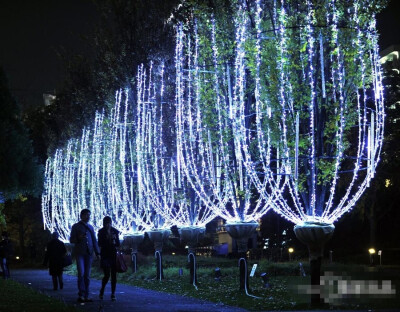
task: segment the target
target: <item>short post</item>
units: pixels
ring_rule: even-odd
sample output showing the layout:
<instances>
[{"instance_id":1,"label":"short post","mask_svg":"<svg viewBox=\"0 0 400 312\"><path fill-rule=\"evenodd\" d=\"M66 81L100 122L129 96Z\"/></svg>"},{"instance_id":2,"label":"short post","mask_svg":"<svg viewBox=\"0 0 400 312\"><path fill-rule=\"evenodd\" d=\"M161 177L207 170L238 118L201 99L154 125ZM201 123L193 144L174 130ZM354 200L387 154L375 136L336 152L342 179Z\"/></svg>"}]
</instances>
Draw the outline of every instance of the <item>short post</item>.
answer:
<instances>
[{"instance_id":1,"label":"short post","mask_svg":"<svg viewBox=\"0 0 400 312\"><path fill-rule=\"evenodd\" d=\"M302 262L300 262L299 265L300 272L300 276L305 277L306 275Z\"/></svg>"},{"instance_id":2,"label":"short post","mask_svg":"<svg viewBox=\"0 0 400 312\"><path fill-rule=\"evenodd\" d=\"M168 238L170 234L170 230L164 229L162 230L156 230L148 231L149 239L153 242L155 250L156 270L156 278L161 281L164 277L163 273L162 256L162 252L163 244Z\"/></svg>"},{"instance_id":3,"label":"short post","mask_svg":"<svg viewBox=\"0 0 400 312\"><path fill-rule=\"evenodd\" d=\"M183 227L179 229L181 241L187 243L188 253L188 259L190 270L190 282L197 290L197 283L196 260L196 246L199 240L199 236L205 232L205 227Z\"/></svg>"},{"instance_id":4,"label":"short post","mask_svg":"<svg viewBox=\"0 0 400 312\"><path fill-rule=\"evenodd\" d=\"M137 271L137 253L134 253L132 250L131 254L132 264L132 273L136 273Z\"/></svg>"},{"instance_id":5,"label":"short post","mask_svg":"<svg viewBox=\"0 0 400 312\"><path fill-rule=\"evenodd\" d=\"M263 283L263 287L265 288L269 288L272 286L269 283L269 278L267 274L267 273L264 272L260 274L260 276L262 279Z\"/></svg>"},{"instance_id":6,"label":"short post","mask_svg":"<svg viewBox=\"0 0 400 312\"><path fill-rule=\"evenodd\" d=\"M132 234L124 236L124 244L125 244L130 247L131 251L132 267L132 273L136 273L137 271L137 259L138 247L140 243L144 240L144 234L140 233L134 233L136 234Z\"/></svg>"},{"instance_id":7,"label":"short post","mask_svg":"<svg viewBox=\"0 0 400 312\"><path fill-rule=\"evenodd\" d=\"M215 279L214 277L215 281L216 281L220 282L221 280L222 275L221 271L219 267L217 267L214 271L215 275Z\"/></svg>"}]
</instances>

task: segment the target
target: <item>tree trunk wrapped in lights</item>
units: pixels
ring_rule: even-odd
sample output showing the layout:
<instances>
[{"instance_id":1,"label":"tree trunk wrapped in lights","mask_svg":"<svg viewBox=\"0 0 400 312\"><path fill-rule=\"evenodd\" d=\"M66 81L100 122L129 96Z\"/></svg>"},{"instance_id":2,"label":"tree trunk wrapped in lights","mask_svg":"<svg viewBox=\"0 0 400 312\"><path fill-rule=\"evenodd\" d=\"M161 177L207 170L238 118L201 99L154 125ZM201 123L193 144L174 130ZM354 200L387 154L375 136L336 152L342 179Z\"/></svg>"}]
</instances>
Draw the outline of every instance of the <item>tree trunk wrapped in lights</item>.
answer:
<instances>
[{"instance_id":1,"label":"tree trunk wrapped in lights","mask_svg":"<svg viewBox=\"0 0 400 312\"><path fill-rule=\"evenodd\" d=\"M374 15L380 7L379 1L353 1L349 2L329 0L286 1L278 1L271 14L256 0L252 13L255 23L250 32L250 20L244 17L237 26L240 33L245 34L243 47L238 46L237 54L241 56L242 78L238 80L245 87L245 82L253 81L254 87L254 104L249 105L248 96L244 96L235 101L237 126L235 136L241 139L245 167L258 190L265 197L273 196L275 203L272 208L282 216L294 223L296 236L309 247L313 281L319 285L320 263L324 243L332 236L335 221L352 208L368 186L373 177L378 163L383 140L384 116L381 75ZM319 297L313 296L313 303L319 302ZM272 34L265 40L267 33Z\"/></svg>"}]
</instances>

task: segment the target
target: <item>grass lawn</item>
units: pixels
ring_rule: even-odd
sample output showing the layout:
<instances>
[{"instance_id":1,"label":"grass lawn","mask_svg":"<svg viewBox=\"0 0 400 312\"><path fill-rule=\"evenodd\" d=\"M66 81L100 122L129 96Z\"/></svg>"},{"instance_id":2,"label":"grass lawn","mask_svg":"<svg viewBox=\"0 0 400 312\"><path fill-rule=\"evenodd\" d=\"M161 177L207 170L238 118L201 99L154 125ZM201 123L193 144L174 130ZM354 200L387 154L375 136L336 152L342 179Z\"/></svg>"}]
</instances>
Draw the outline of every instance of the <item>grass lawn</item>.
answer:
<instances>
[{"instance_id":1,"label":"grass lawn","mask_svg":"<svg viewBox=\"0 0 400 312\"><path fill-rule=\"evenodd\" d=\"M153 257L144 257L139 259L138 272L133 274L131 270L122 274L118 274L118 282L145 288L172 293L245 308L253 311L268 310L294 310L309 309L309 294L299 293L298 285L309 285L310 281L308 274L306 277L300 276L299 262L275 263L264 261L249 261L249 273L254 262L258 264L255 276L249 279L250 287L250 294L260 298L250 297L239 291L239 274L237 266L237 260L232 259L197 257L198 291L189 282L189 270L187 266L187 257L181 256L164 256L164 273L165 279L161 281L155 280L155 266ZM324 288L324 293L338 295L338 284L346 284L348 288L378 288L370 291L378 291L382 289L382 280L390 280L393 287L398 290L400 286L400 266L370 268L365 266L333 264L331 265L323 265L323 270L333 272L342 281L332 281L330 287ZM389 296L375 295L371 294L358 295L343 295L342 297L325 304L324 308L331 309L387 309L400 307L400 298L398 294ZM264 288L260 276L260 272L267 272L272 288ZM102 274L95 262L92 272L92 277L101 279ZM221 268L222 278L219 282L214 279L214 270L217 266ZM308 273L308 265L304 262L304 270ZM179 276L179 268L183 268L183 275ZM75 267L71 266L70 273L74 274Z\"/></svg>"},{"instance_id":2,"label":"grass lawn","mask_svg":"<svg viewBox=\"0 0 400 312\"><path fill-rule=\"evenodd\" d=\"M35 290L20 284L12 280L6 280L0 279L0 311L15 312L43 312L81 311L71 306L67 306L62 302L46 295L40 293Z\"/></svg>"}]
</instances>

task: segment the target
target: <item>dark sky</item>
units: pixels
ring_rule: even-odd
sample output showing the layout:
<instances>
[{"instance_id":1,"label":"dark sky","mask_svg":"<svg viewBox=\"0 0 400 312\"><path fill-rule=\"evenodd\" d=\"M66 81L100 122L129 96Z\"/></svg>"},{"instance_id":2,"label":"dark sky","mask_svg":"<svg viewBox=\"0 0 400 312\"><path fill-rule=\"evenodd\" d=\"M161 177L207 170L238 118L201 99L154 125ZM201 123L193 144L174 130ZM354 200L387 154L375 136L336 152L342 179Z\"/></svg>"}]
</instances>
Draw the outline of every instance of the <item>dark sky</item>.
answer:
<instances>
[{"instance_id":1,"label":"dark sky","mask_svg":"<svg viewBox=\"0 0 400 312\"><path fill-rule=\"evenodd\" d=\"M53 91L62 81L62 64L56 53L56 49L63 47L70 51L74 51L78 53L89 53L80 37L80 34L90 34L96 22L95 8L90 0L0 0L0 65L5 71L9 81L9 85L14 95L22 106L34 105L43 102L42 93Z\"/></svg>"},{"instance_id":2,"label":"dark sky","mask_svg":"<svg viewBox=\"0 0 400 312\"><path fill-rule=\"evenodd\" d=\"M80 34L90 34L96 22L97 15L91 0L0 0L0 64L5 70L9 80L9 85L14 95L23 107L42 103L42 93L51 92L59 86L62 81L62 64L56 54L56 49L63 45L67 50L88 55L89 51L80 38ZM381 35L380 45L382 50L392 44L400 44L400 0L391 0L389 7L379 15L378 25Z\"/></svg>"},{"instance_id":3,"label":"dark sky","mask_svg":"<svg viewBox=\"0 0 400 312\"><path fill-rule=\"evenodd\" d=\"M400 0L391 0L387 8L382 11L377 17L377 25L380 35L380 42L379 42L381 50L382 50L393 44L400 44Z\"/></svg>"}]
</instances>

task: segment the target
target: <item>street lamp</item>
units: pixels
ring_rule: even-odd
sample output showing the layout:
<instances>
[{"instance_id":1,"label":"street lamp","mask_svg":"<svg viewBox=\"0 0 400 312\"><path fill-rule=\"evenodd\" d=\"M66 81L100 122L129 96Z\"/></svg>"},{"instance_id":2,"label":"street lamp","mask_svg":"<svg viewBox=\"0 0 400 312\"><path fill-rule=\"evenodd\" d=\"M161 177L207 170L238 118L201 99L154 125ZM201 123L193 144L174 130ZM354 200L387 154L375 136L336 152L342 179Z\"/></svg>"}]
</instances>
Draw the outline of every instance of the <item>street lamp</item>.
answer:
<instances>
[{"instance_id":1,"label":"street lamp","mask_svg":"<svg viewBox=\"0 0 400 312\"><path fill-rule=\"evenodd\" d=\"M375 253L376 252L374 248L370 248L368 251L370 255L370 264L372 267L373 263L373 256Z\"/></svg>"},{"instance_id":2,"label":"street lamp","mask_svg":"<svg viewBox=\"0 0 400 312\"><path fill-rule=\"evenodd\" d=\"M289 261L291 261L291 256L294 251L294 249L293 248L289 248L288 250L289 254Z\"/></svg>"}]
</instances>

